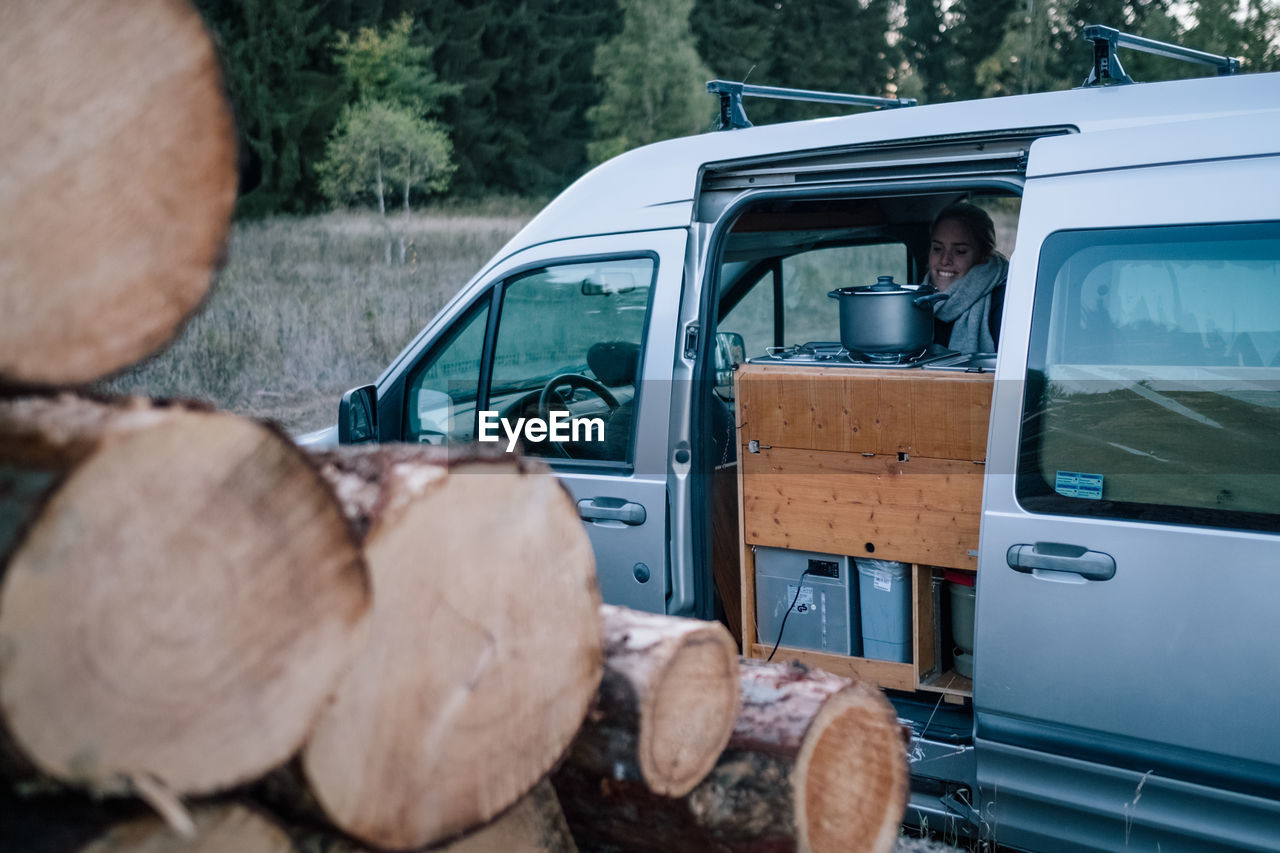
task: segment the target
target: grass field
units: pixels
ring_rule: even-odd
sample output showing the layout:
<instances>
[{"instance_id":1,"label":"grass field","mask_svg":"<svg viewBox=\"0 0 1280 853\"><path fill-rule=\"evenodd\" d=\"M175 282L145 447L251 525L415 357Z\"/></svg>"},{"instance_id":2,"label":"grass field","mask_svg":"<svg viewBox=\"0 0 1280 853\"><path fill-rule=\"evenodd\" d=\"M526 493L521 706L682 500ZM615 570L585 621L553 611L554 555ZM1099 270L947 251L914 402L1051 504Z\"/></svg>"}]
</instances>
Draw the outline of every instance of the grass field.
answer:
<instances>
[{"instance_id":1,"label":"grass field","mask_svg":"<svg viewBox=\"0 0 1280 853\"><path fill-rule=\"evenodd\" d=\"M371 382L443 305L534 214L531 202L491 202L478 206L391 217L385 227L374 214L337 213L305 218L279 218L235 225L225 263L206 304L169 349L145 363L102 384L105 391L199 398L236 413L275 419L293 433L322 427L336 420L338 397L349 387ZM404 263L399 262L401 236L404 240Z\"/></svg>"}]
</instances>

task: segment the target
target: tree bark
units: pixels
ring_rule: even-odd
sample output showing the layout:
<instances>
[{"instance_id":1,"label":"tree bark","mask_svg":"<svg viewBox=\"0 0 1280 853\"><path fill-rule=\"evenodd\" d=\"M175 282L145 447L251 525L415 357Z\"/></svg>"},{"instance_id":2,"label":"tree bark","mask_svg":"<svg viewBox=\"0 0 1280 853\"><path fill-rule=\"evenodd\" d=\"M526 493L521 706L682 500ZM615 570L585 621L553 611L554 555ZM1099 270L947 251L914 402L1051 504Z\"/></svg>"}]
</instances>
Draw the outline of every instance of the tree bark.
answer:
<instances>
[{"instance_id":1,"label":"tree bark","mask_svg":"<svg viewBox=\"0 0 1280 853\"><path fill-rule=\"evenodd\" d=\"M0 399L0 552L7 552L0 587L0 716L17 752L48 777L100 793L164 791L177 795L217 791L259 777L299 749L362 640L370 599L369 580L355 538L328 486L292 442L267 425L190 406L133 399L107 402L66 395Z\"/></svg>"},{"instance_id":2,"label":"tree bark","mask_svg":"<svg viewBox=\"0 0 1280 853\"><path fill-rule=\"evenodd\" d=\"M379 208L379 212L385 223L386 211L382 162L382 151L379 149L376 156L376 183Z\"/></svg>"},{"instance_id":3,"label":"tree bark","mask_svg":"<svg viewBox=\"0 0 1280 853\"><path fill-rule=\"evenodd\" d=\"M302 753L303 767L311 789L333 823L353 836L385 849L407 849L442 842L494 817L527 793L563 754L581 724L602 675L599 600L591 547L570 497L542 464L473 449L387 445L317 455L363 542L375 589L370 642L347 676Z\"/></svg>"},{"instance_id":4,"label":"tree bark","mask_svg":"<svg viewBox=\"0 0 1280 853\"><path fill-rule=\"evenodd\" d=\"M0 98L0 157L6 176L0 183L0 384L71 384L94 380L141 360L169 343L206 296L213 271L221 262L236 194L237 159L234 129L214 48L198 13L185 0L138 0L124 15L115 5L68 0L6 0L0 34L0 66L9 70Z\"/></svg>"},{"instance_id":5,"label":"tree bark","mask_svg":"<svg viewBox=\"0 0 1280 853\"><path fill-rule=\"evenodd\" d=\"M553 778L578 845L597 851L867 851L884 853L893 847L908 795L908 771L904 733L889 702L875 688L794 664L766 664L744 659L741 663L743 704L728 746L709 775L685 797L667 798L655 795L636 779L585 772L580 765L568 761Z\"/></svg>"},{"instance_id":6,"label":"tree bark","mask_svg":"<svg viewBox=\"0 0 1280 853\"><path fill-rule=\"evenodd\" d=\"M683 796L708 774L728 742L739 708L738 656L734 641L719 623L654 615L606 605L601 610L605 643L604 676L595 706L573 744L567 761L584 773L602 778L611 776L642 780L651 791L664 796Z\"/></svg>"}]
</instances>

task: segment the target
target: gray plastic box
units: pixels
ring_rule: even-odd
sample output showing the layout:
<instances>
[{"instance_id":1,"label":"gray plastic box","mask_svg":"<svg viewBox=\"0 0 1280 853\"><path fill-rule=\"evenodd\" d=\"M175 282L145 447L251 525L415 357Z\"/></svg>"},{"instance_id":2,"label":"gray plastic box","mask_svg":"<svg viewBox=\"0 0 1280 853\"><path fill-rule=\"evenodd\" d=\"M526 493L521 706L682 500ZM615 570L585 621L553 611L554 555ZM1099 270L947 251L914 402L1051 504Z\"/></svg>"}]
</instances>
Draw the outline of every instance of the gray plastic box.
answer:
<instances>
[{"instance_id":1,"label":"gray plastic box","mask_svg":"<svg viewBox=\"0 0 1280 853\"><path fill-rule=\"evenodd\" d=\"M781 645L843 655L861 655L861 632L858 621L856 570L851 557L796 550L759 547L755 550L756 603L757 635L760 643L772 646L778 641L779 629L783 631Z\"/></svg>"},{"instance_id":2,"label":"gray plastic box","mask_svg":"<svg viewBox=\"0 0 1280 853\"><path fill-rule=\"evenodd\" d=\"M866 658L909 663L912 659L911 631L912 627L910 565L902 562L858 558L856 562L860 589L861 633Z\"/></svg>"}]
</instances>

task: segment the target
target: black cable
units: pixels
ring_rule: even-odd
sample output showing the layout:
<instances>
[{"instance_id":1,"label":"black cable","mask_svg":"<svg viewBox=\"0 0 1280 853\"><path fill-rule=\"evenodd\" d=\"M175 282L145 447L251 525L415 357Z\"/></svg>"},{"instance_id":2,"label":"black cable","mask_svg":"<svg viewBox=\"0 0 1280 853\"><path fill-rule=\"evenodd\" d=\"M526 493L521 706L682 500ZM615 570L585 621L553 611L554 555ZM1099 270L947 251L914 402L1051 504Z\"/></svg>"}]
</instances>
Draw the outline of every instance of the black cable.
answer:
<instances>
[{"instance_id":1,"label":"black cable","mask_svg":"<svg viewBox=\"0 0 1280 853\"><path fill-rule=\"evenodd\" d=\"M807 568L801 574L798 580L798 586L797 591L779 627L777 639L766 661L770 663L780 645L787 619L794 608L800 594L803 588L803 580L806 575L810 574L812 568Z\"/></svg>"}]
</instances>

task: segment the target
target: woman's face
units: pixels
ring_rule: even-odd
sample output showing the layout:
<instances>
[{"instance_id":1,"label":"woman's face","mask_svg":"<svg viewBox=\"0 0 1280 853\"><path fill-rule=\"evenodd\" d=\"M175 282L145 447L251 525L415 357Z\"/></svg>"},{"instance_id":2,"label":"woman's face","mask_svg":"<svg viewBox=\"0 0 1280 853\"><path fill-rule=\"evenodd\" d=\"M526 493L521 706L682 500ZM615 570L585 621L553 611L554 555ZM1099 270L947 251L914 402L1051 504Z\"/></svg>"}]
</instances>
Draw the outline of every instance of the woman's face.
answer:
<instances>
[{"instance_id":1,"label":"woman's face","mask_svg":"<svg viewBox=\"0 0 1280 853\"><path fill-rule=\"evenodd\" d=\"M935 287L940 291L945 291L976 264L983 260L979 257L979 247L969 228L961 222L948 219L937 223L932 234L929 258L929 271Z\"/></svg>"}]
</instances>

